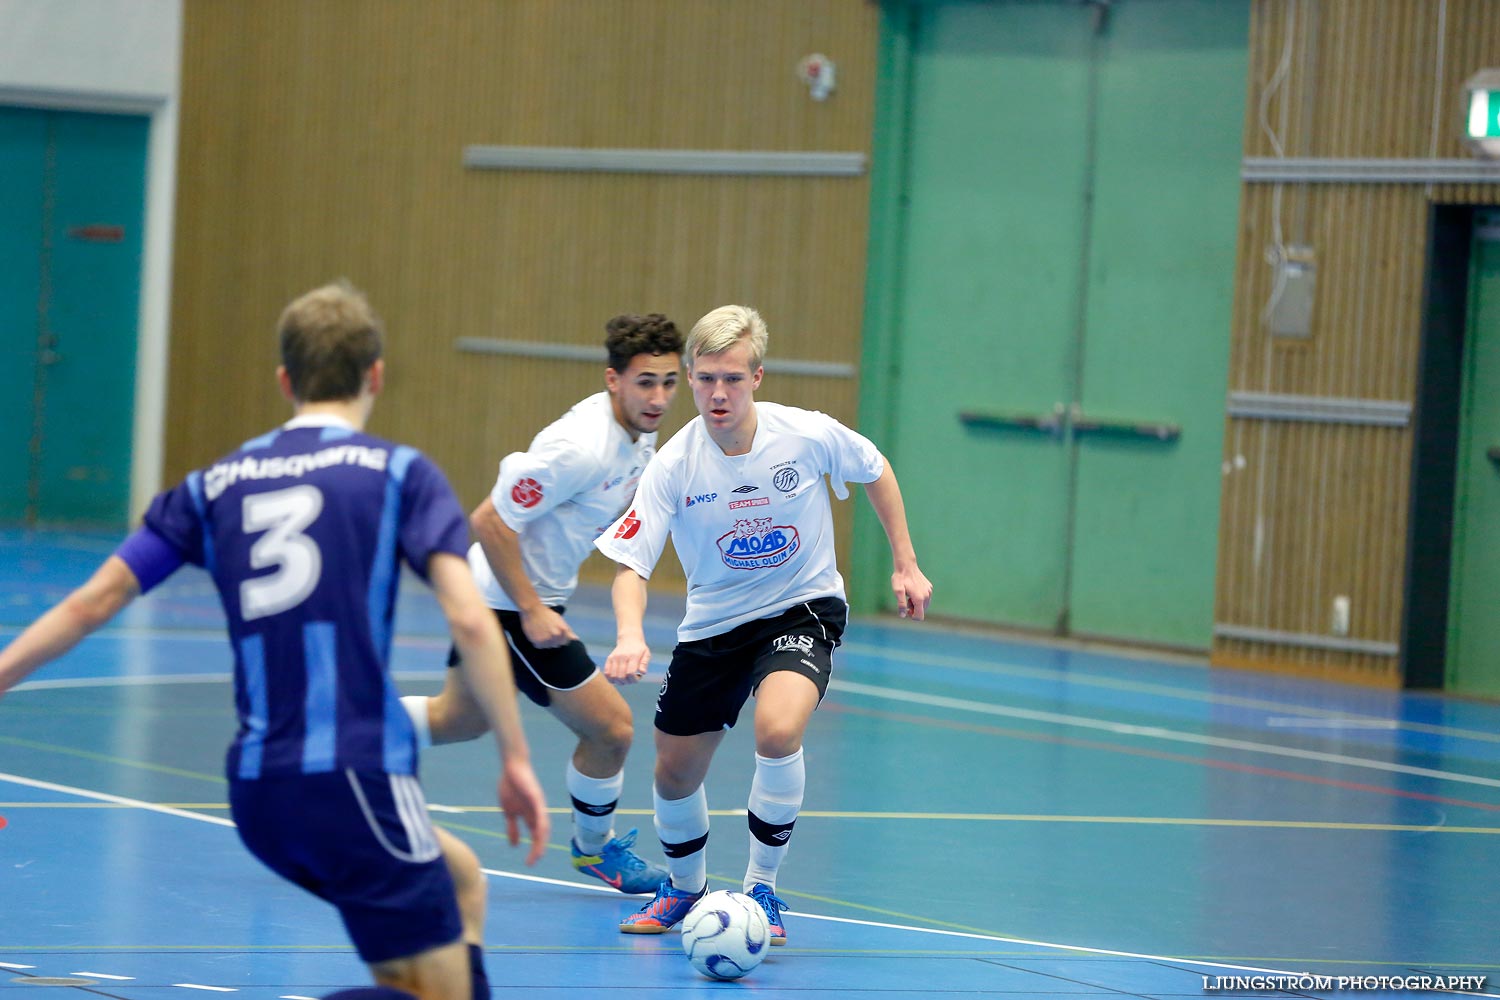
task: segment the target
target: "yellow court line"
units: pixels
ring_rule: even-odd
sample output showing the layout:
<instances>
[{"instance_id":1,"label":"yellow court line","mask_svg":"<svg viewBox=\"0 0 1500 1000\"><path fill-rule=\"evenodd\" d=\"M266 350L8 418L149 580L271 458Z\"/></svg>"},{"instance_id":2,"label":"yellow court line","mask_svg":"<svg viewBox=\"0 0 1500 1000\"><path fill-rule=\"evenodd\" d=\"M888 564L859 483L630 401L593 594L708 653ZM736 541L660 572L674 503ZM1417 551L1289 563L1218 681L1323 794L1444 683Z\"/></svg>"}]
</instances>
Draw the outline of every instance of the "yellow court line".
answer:
<instances>
[{"instance_id":1,"label":"yellow court line","mask_svg":"<svg viewBox=\"0 0 1500 1000\"><path fill-rule=\"evenodd\" d=\"M1500 827L1438 826L1423 824L1369 824L1320 821L1225 819L1190 817L1143 817L1029 814L990 814L922 812L872 812L803 810L798 818L855 819L1024 823L1062 823L1116 825L1149 825L1385 832L1437 832L1500 835ZM440 823L445 815L498 813L498 806L462 807L462 814L439 810L436 817ZM746 810L710 810L710 816L743 817ZM616 809L616 815L653 815L650 809ZM549 813L569 814L568 808L552 808Z\"/></svg>"},{"instance_id":2,"label":"yellow court line","mask_svg":"<svg viewBox=\"0 0 1500 1000\"><path fill-rule=\"evenodd\" d=\"M1111 816L1036 814L1007 814L902 812L802 811L798 818L898 820L907 821L933 821L1168 826L1343 831L1354 832L1407 832L1488 835L1500 835L1500 827L1452 826L1421 824L1390 824L1319 821L1234 819L1193 817ZM0 809L105 809L134 808L127 804L107 802L0 802ZM450 817L499 813L497 806L466 806L437 809L434 814L436 821L460 829L470 829L452 821ZM225 810L226 803L154 803L165 807L189 810ZM709 815L732 818L745 816L745 810L711 810ZM616 815L651 816L653 811L646 809L617 809ZM553 807L547 811L554 815L569 815L571 810L565 807ZM477 832L494 832L473 828Z\"/></svg>"},{"instance_id":3,"label":"yellow court line","mask_svg":"<svg viewBox=\"0 0 1500 1000\"><path fill-rule=\"evenodd\" d=\"M177 776L209 781L222 785L227 783L222 776L191 771L163 765L154 764L52 744L37 742L14 737L0 736L0 744L8 744L21 747L147 770Z\"/></svg>"}]
</instances>

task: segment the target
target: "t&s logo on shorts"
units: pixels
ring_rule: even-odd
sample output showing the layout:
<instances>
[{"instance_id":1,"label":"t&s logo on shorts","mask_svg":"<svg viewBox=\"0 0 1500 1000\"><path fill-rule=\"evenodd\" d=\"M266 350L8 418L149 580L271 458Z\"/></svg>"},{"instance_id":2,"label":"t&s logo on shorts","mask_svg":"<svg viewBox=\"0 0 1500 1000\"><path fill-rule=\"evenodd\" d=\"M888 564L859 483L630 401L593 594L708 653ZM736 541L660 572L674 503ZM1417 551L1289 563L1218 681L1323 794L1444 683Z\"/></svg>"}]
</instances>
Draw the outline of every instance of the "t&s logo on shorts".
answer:
<instances>
[{"instance_id":1,"label":"t&s logo on shorts","mask_svg":"<svg viewBox=\"0 0 1500 1000\"><path fill-rule=\"evenodd\" d=\"M535 479L527 477L518 480L514 485L511 491L511 500L524 509L529 509L537 505L543 498L543 490L541 486Z\"/></svg>"},{"instance_id":2,"label":"t&s logo on shorts","mask_svg":"<svg viewBox=\"0 0 1500 1000\"><path fill-rule=\"evenodd\" d=\"M773 642L773 652L794 652L804 656L810 654L814 645L814 641L811 635L787 634L777 637Z\"/></svg>"},{"instance_id":3,"label":"t&s logo on shorts","mask_svg":"<svg viewBox=\"0 0 1500 1000\"><path fill-rule=\"evenodd\" d=\"M785 563L800 548L800 538L794 526L771 524L772 518L737 519L732 530L719 538L717 542L724 563L732 568L751 570L776 567Z\"/></svg>"}]
</instances>

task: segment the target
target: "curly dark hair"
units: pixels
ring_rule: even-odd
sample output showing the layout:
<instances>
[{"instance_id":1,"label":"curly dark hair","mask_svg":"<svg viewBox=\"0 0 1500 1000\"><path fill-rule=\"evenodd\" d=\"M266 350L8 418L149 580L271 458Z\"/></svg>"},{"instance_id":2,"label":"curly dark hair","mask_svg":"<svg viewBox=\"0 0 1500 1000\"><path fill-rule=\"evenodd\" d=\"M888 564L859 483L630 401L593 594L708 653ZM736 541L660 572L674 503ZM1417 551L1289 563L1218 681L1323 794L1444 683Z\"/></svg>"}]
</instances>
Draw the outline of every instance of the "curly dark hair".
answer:
<instances>
[{"instance_id":1,"label":"curly dark hair","mask_svg":"<svg viewBox=\"0 0 1500 1000\"><path fill-rule=\"evenodd\" d=\"M643 353L657 355L682 352L684 339L674 323L663 314L653 313L644 316L627 314L613 317L606 324L605 346L608 353L608 366L615 371L623 373L635 356Z\"/></svg>"}]
</instances>

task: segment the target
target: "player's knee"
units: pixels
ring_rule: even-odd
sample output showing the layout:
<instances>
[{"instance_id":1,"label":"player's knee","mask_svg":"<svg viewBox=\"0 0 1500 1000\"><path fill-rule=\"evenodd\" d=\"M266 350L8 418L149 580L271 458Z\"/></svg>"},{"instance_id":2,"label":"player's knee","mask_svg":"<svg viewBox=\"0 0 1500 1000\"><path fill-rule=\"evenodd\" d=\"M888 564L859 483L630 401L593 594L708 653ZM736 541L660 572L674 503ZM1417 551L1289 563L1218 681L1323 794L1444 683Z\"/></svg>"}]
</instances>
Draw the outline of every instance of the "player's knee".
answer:
<instances>
[{"instance_id":1,"label":"player's knee","mask_svg":"<svg viewBox=\"0 0 1500 1000\"><path fill-rule=\"evenodd\" d=\"M788 756L795 753L802 745L803 732L801 726L789 725L780 719L762 724L758 722L756 729L756 752L762 756L775 759Z\"/></svg>"},{"instance_id":2,"label":"player's knee","mask_svg":"<svg viewBox=\"0 0 1500 1000\"><path fill-rule=\"evenodd\" d=\"M465 941L472 943L481 941L487 900L487 884L476 854L469 846L441 828L436 828L444 860L454 885Z\"/></svg>"},{"instance_id":3,"label":"player's knee","mask_svg":"<svg viewBox=\"0 0 1500 1000\"><path fill-rule=\"evenodd\" d=\"M632 721L628 714L612 719L599 732L595 740L597 749L604 754L616 759L617 765L622 765L631 747L634 735Z\"/></svg>"},{"instance_id":4,"label":"player's knee","mask_svg":"<svg viewBox=\"0 0 1500 1000\"><path fill-rule=\"evenodd\" d=\"M431 699L428 704L428 716L433 745L468 741L476 739L488 732L488 723L474 701L464 698L449 698L446 693Z\"/></svg>"},{"instance_id":5,"label":"player's knee","mask_svg":"<svg viewBox=\"0 0 1500 1000\"><path fill-rule=\"evenodd\" d=\"M657 792L667 799L678 799L693 793L702 782L702 769L693 762L678 762L658 757L655 768L654 779Z\"/></svg>"}]
</instances>

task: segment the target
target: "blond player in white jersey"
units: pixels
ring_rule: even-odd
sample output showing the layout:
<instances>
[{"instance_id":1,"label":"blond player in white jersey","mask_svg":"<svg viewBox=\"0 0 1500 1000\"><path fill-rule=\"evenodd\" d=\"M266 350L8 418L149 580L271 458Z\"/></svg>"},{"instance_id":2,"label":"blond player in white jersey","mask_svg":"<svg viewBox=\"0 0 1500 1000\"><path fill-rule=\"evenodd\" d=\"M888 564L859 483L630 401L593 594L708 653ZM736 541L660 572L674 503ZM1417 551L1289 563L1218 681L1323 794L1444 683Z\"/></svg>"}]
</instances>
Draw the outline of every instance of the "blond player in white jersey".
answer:
<instances>
[{"instance_id":1,"label":"blond player in white jersey","mask_svg":"<svg viewBox=\"0 0 1500 1000\"><path fill-rule=\"evenodd\" d=\"M576 585L579 566L592 551L593 540L624 510L655 450L658 427L676 391L683 338L674 324L662 314L616 316L606 324L606 391L589 396L535 436L528 449L503 458L493 491L472 513L469 525L479 541L468 550L470 569L487 603L496 613L510 651L517 689L566 725L579 738L565 775L573 807L572 863L575 868L626 893L652 893L667 876L663 867L646 862L633 849L636 831L616 837L612 819L623 785L623 766L634 735L630 706L599 670L563 615ZM486 730L486 721L458 669L453 669L438 697L408 696L402 699L424 745L475 739ZM460 664L456 647L449 655L449 667Z\"/></svg>"},{"instance_id":2,"label":"blond player in white jersey","mask_svg":"<svg viewBox=\"0 0 1500 1000\"><path fill-rule=\"evenodd\" d=\"M750 858L743 886L767 913L774 945L787 941L775 879L805 793L802 741L810 717L825 693L848 614L844 586L836 565L827 477L842 500L849 482L862 482L890 542L894 565L891 582L899 615L923 620L933 589L916 562L899 487L889 464L873 444L826 414L755 400L769 333L757 312L744 306L723 306L701 318L684 345L688 373L699 415L665 444L644 474L631 507L594 545L620 565L612 591L618 634L604 674L619 684L644 677L651 656L642 632L648 581L670 533L688 580L687 608L655 712L655 825L671 872L653 900L619 925L625 933L661 933L678 923L706 890L706 845L710 822L703 783L714 752L753 693L756 767L749 797Z\"/></svg>"}]
</instances>

